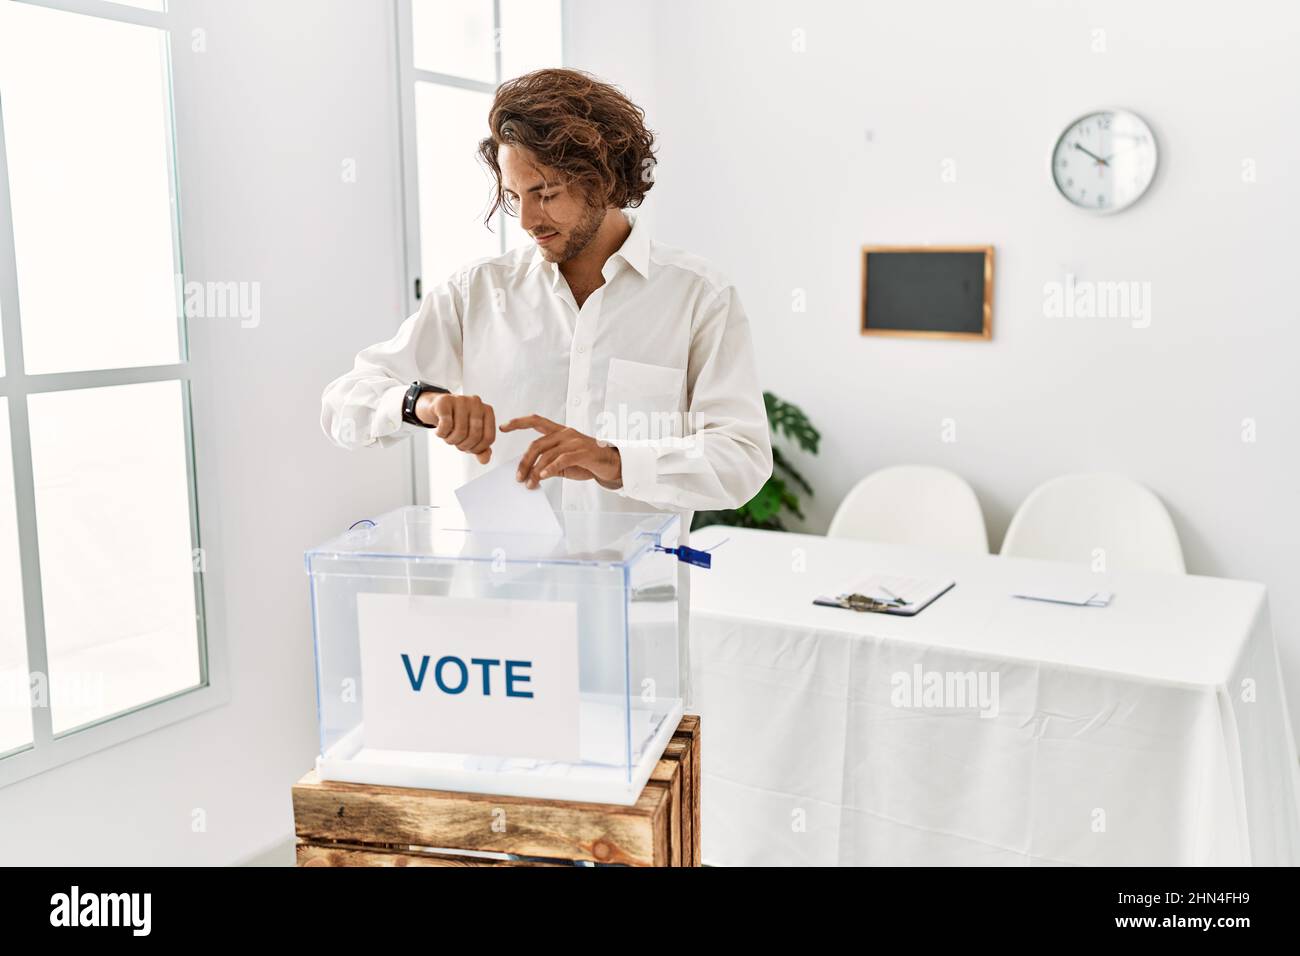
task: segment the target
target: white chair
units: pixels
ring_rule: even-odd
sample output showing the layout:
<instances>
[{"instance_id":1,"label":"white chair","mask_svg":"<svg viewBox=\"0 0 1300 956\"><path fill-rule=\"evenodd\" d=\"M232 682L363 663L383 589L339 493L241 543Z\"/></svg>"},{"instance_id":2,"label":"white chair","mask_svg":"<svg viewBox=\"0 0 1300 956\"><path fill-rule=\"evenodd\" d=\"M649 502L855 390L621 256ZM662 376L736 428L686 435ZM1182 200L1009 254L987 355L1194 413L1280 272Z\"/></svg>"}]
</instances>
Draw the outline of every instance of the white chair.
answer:
<instances>
[{"instance_id":1,"label":"white chair","mask_svg":"<svg viewBox=\"0 0 1300 956\"><path fill-rule=\"evenodd\" d=\"M1006 533L1000 554L1090 564L1100 555L1104 560L1104 570L1144 570L1185 573L1185 565L1178 536L1167 510L1157 496L1141 484L1119 474L1083 474L1058 477L1035 488L1017 510Z\"/></svg>"},{"instance_id":2,"label":"white chair","mask_svg":"<svg viewBox=\"0 0 1300 956\"><path fill-rule=\"evenodd\" d=\"M826 536L912 545L950 552L988 554L988 541L982 511L973 490L961 477L938 467L913 465L884 468L865 477L852 488L835 513Z\"/></svg>"}]
</instances>

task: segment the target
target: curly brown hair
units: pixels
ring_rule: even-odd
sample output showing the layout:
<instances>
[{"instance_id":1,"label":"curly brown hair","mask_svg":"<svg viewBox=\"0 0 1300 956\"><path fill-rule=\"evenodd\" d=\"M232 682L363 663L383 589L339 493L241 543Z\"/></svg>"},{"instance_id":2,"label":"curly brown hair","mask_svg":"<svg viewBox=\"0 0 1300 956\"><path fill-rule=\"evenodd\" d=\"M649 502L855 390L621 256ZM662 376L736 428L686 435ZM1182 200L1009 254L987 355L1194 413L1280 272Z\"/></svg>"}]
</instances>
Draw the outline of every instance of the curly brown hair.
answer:
<instances>
[{"instance_id":1,"label":"curly brown hair","mask_svg":"<svg viewBox=\"0 0 1300 956\"><path fill-rule=\"evenodd\" d=\"M505 82L498 88L489 115L490 135L479 142L478 154L495 176L494 200L483 221L488 224L499 208L510 208L504 193L497 151L504 145L516 146L530 153L537 164L557 169L566 177L565 185L577 186L591 208L622 208L639 206L653 185L654 133L645 126L645 112L616 87L579 70L554 68L535 71Z\"/></svg>"}]
</instances>

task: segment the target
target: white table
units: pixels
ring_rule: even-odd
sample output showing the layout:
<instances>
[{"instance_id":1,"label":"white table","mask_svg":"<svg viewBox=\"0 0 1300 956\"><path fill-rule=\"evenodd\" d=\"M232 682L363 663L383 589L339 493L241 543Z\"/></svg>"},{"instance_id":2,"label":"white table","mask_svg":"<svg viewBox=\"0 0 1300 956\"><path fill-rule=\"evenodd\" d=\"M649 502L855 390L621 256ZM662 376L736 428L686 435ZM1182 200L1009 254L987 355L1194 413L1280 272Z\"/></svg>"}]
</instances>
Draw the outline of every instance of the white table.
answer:
<instances>
[{"instance_id":1,"label":"white table","mask_svg":"<svg viewBox=\"0 0 1300 956\"><path fill-rule=\"evenodd\" d=\"M1154 573L1093 573L1088 567L994 556L964 556L805 535L712 527L692 532L692 547L716 549L712 570L692 570L691 648L696 707L703 717L703 860L717 865L841 864L1300 864L1300 776L1262 584ZM812 597L872 571L956 579L956 587L912 619L811 605ZM1115 592L1108 608L1083 608L1014 599L1016 590L1073 584ZM946 697L908 701L902 695L919 674L922 682L972 675L996 707L960 706L956 683Z\"/></svg>"}]
</instances>

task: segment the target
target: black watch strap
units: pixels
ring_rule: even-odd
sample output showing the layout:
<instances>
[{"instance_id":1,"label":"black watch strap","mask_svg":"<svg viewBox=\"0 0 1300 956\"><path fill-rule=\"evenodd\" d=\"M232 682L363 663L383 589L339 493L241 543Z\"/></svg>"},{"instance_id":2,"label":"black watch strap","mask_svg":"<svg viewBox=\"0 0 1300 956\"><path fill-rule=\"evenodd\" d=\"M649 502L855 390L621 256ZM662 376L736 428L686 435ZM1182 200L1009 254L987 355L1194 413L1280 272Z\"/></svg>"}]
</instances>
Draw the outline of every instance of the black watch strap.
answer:
<instances>
[{"instance_id":1,"label":"black watch strap","mask_svg":"<svg viewBox=\"0 0 1300 956\"><path fill-rule=\"evenodd\" d=\"M407 390L404 397L402 408L402 420L407 423L428 428L434 427L420 420L416 414L416 405L421 395L426 392L449 393L449 389L415 380Z\"/></svg>"}]
</instances>

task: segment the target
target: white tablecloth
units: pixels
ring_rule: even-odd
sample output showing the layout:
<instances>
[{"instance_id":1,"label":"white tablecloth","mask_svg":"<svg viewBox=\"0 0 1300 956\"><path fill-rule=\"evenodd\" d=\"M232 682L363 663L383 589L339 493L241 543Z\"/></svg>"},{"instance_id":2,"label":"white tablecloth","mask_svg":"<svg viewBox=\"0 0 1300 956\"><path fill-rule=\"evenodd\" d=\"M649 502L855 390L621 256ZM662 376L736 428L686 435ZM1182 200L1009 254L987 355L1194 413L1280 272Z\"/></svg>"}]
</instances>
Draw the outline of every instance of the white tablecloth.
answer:
<instances>
[{"instance_id":1,"label":"white tablecloth","mask_svg":"<svg viewBox=\"0 0 1300 956\"><path fill-rule=\"evenodd\" d=\"M995 556L961 556L814 536L714 527L692 533L692 546L706 549L730 537L714 554L714 568L692 571L691 645L696 707L703 717L703 857L716 865L853 864L1300 864L1300 778L1263 585L1205 577L1138 573L1095 573L1085 567ZM912 619L811 605L812 597L869 572L956 579L956 587ZM1074 584L1115 593L1108 608L1080 608L1014 599L1013 592ZM954 697L903 696L918 681L985 680L986 704Z\"/></svg>"}]
</instances>

